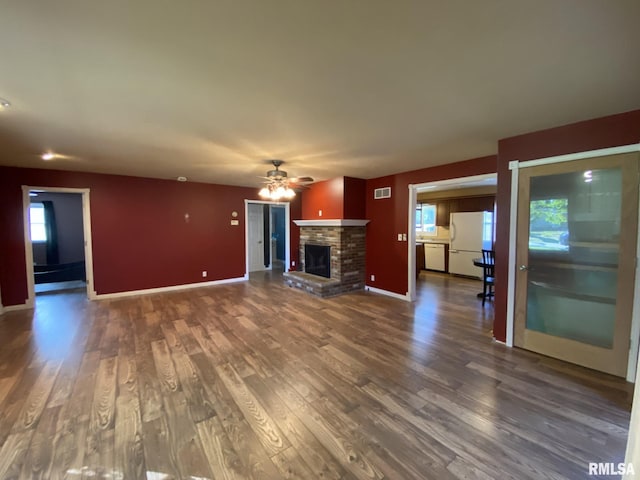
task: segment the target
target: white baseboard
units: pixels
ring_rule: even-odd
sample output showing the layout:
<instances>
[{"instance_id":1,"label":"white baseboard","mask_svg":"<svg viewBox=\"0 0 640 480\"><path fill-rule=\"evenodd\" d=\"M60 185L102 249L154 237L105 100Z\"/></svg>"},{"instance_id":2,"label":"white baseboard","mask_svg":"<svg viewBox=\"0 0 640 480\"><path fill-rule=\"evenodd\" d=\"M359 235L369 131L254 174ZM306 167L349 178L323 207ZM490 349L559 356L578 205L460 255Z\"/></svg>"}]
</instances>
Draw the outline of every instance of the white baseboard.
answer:
<instances>
[{"instance_id":1,"label":"white baseboard","mask_svg":"<svg viewBox=\"0 0 640 480\"><path fill-rule=\"evenodd\" d=\"M398 299L409 302L411 301L408 295L403 295L393 292L368 286L365 286L365 290L369 291L373 293L389 296Z\"/></svg>"},{"instance_id":2,"label":"white baseboard","mask_svg":"<svg viewBox=\"0 0 640 480\"><path fill-rule=\"evenodd\" d=\"M2 306L0 309L0 314L8 312L22 310L26 309L33 308L33 306L26 303L24 304L13 305L7 306Z\"/></svg>"},{"instance_id":3,"label":"white baseboard","mask_svg":"<svg viewBox=\"0 0 640 480\"><path fill-rule=\"evenodd\" d=\"M506 343L506 342L498 340L497 340L494 336L493 341L496 343L506 346L509 346Z\"/></svg>"},{"instance_id":4,"label":"white baseboard","mask_svg":"<svg viewBox=\"0 0 640 480\"><path fill-rule=\"evenodd\" d=\"M129 291L105 294L95 294L94 299L99 300L126 297L131 296L151 294L168 292L198 288L219 285L223 284L240 282L248 280L248 276L246 276L219 280L172 286Z\"/></svg>"}]
</instances>

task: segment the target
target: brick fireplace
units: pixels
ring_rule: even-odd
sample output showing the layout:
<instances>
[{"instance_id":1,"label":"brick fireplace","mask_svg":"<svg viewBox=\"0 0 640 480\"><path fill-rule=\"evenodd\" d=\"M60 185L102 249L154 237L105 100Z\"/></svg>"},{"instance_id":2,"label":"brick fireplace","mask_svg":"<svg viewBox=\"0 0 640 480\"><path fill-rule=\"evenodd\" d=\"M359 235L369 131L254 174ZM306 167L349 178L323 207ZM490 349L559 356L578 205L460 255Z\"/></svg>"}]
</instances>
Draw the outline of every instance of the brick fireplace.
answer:
<instances>
[{"instance_id":1,"label":"brick fireplace","mask_svg":"<svg viewBox=\"0 0 640 480\"><path fill-rule=\"evenodd\" d=\"M365 284L365 240L367 220L293 220L300 228L300 271L285 272L284 276L285 281L289 286L300 289L317 296L324 297L334 296L351 291L363 289ZM305 269L305 244L326 246L330 247L330 279L309 273Z\"/></svg>"}]
</instances>

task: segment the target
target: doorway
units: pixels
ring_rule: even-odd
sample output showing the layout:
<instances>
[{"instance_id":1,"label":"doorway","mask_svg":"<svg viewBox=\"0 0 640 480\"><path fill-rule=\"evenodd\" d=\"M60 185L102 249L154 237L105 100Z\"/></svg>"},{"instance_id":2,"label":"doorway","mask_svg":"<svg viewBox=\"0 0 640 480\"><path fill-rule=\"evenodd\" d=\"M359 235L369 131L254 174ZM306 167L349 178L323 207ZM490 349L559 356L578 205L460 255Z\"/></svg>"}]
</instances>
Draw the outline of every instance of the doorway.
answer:
<instances>
[{"instance_id":1,"label":"doorway","mask_svg":"<svg viewBox=\"0 0 640 480\"><path fill-rule=\"evenodd\" d=\"M284 272L286 263L285 259L286 245L286 237L287 239L285 222L286 213L283 205L269 205L270 211L270 224L271 266L273 271Z\"/></svg>"},{"instance_id":2,"label":"doorway","mask_svg":"<svg viewBox=\"0 0 640 480\"><path fill-rule=\"evenodd\" d=\"M253 201L246 200L246 256L247 274L251 272L270 270L284 272L289 264L290 254L290 230L289 226L290 220L289 207L288 203Z\"/></svg>"},{"instance_id":3,"label":"doorway","mask_svg":"<svg viewBox=\"0 0 640 480\"><path fill-rule=\"evenodd\" d=\"M26 268L28 288L27 306L33 307L36 294L50 293L80 288L86 290L88 298L94 298L89 203L89 190L64 188L23 186L24 229Z\"/></svg>"},{"instance_id":4,"label":"doorway","mask_svg":"<svg viewBox=\"0 0 640 480\"><path fill-rule=\"evenodd\" d=\"M615 375L625 377L628 368L635 283L635 262L637 243L639 153L626 153L523 168L519 171L517 213L514 330L514 345L546 355Z\"/></svg>"},{"instance_id":5,"label":"doorway","mask_svg":"<svg viewBox=\"0 0 640 480\"><path fill-rule=\"evenodd\" d=\"M417 247L418 234L417 229L417 216L418 194L426 192L434 193L455 191L468 192L474 189L481 189L497 185L497 173L488 174L457 178L412 185L409 185L408 230L407 238L408 258L408 290L406 296L401 298L410 301L416 301L417 295L418 262L418 255L424 255L423 251ZM437 234L446 244L449 236L449 228L441 229L437 226ZM495 225L493 225L491 235L495 236ZM480 270L474 267L478 272L480 276ZM449 216L448 210L445 216ZM464 193L460 193L461 198Z\"/></svg>"}]
</instances>

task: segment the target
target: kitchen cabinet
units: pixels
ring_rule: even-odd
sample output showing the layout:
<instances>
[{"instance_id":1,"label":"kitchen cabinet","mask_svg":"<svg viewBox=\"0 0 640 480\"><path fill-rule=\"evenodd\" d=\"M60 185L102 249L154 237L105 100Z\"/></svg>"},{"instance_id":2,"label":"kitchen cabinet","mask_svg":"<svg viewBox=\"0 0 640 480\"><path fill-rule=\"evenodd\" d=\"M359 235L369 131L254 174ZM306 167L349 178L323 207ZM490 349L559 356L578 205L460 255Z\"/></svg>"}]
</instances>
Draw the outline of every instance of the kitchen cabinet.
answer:
<instances>
[{"instance_id":1,"label":"kitchen cabinet","mask_svg":"<svg viewBox=\"0 0 640 480\"><path fill-rule=\"evenodd\" d=\"M436 218L435 222L436 226L449 226L450 222L450 201L448 200L437 201L436 208Z\"/></svg>"},{"instance_id":2,"label":"kitchen cabinet","mask_svg":"<svg viewBox=\"0 0 640 480\"><path fill-rule=\"evenodd\" d=\"M491 195L486 196L468 197L462 197L449 200L449 213L475 212L484 211L494 212L494 208L495 196Z\"/></svg>"},{"instance_id":3,"label":"kitchen cabinet","mask_svg":"<svg viewBox=\"0 0 640 480\"><path fill-rule=\"evenodd\" d=\"M422 243L417 243L416 246L416 277L418 277L421 271L425 269L425 263L424 244Z\"/></svg>"}]
</instances>

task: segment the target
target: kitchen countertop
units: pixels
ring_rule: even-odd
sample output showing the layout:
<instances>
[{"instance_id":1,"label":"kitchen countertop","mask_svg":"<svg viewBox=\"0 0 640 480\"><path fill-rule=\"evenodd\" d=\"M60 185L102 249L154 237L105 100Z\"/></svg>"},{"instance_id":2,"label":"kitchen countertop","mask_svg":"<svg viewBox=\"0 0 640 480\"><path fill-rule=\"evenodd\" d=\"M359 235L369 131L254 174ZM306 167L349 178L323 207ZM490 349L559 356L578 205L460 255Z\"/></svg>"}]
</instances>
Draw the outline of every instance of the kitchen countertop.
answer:
<instances>
[{"instance_id":1,"label":"kitchen countertop","mask_svg":"<svg viewBox=\"0 0 640 480\"><path fill-rule=\"evenodd\" d=\"M429 239L427 240L423 239L419 239L415 241L417 242L415 243L432 244L442 244L449 245L451 241L444 239Z\"/></svg>"}]
</instances>

